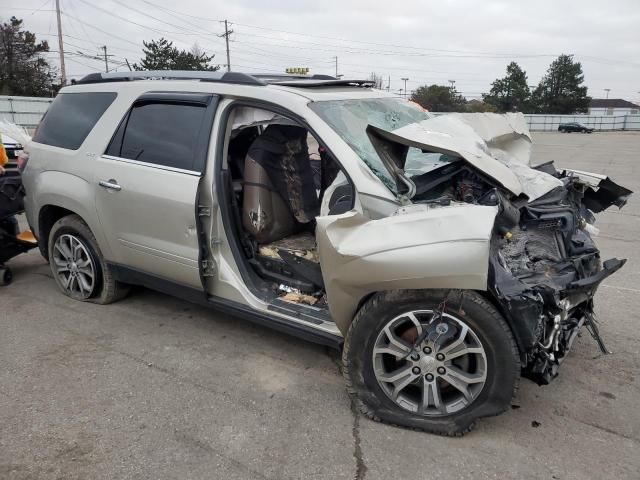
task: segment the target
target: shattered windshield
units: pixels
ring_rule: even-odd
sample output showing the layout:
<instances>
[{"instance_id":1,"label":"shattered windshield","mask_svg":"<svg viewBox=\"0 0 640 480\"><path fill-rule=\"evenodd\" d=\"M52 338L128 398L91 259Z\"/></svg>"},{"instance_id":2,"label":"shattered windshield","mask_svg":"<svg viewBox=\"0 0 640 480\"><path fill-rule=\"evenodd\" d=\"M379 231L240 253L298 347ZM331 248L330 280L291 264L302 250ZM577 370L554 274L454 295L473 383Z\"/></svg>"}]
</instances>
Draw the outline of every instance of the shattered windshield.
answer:
<instances>
[{"instance_id":1,"label":"shattered windshield","mask_svg":"<svg viewBox=\"0 0 640 480\"><path fill-rule=\"evenodd\" d=\"M432 117L429 113L418 105L412 102L397 98L376 98L374 99L340 100L313 102L309 106L337 132L389 189L396 193L396 184L395 180L386 168L376 152L366 133L366 129L369 124L387 131L392 131L413 123L420 122ZM445 155L434 153L427 153L415 148L409 148L404 172L410 177L419 175L432 170L454 159Z\"/></svg>"}]
</instances>

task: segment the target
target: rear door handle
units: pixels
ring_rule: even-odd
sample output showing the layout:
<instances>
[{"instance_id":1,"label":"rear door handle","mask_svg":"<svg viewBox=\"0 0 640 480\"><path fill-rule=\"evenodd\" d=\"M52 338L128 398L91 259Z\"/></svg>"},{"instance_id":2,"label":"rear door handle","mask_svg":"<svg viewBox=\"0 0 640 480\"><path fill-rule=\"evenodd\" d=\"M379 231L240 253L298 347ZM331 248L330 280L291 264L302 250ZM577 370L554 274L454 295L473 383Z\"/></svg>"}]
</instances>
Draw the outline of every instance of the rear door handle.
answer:
<instances>
[{"instance_id":1,"label":"rear door handle","mask_svg":"<svg viewBox=\"0 0 640 480\"><path fill-rule=\"evenodd\" d=\"M122 187L118 184L116 180L112 179L111 179L107 181L103 180L98 182L101 187L102 187L116 191L120 191Z\"/></svg>"}]
</instances>

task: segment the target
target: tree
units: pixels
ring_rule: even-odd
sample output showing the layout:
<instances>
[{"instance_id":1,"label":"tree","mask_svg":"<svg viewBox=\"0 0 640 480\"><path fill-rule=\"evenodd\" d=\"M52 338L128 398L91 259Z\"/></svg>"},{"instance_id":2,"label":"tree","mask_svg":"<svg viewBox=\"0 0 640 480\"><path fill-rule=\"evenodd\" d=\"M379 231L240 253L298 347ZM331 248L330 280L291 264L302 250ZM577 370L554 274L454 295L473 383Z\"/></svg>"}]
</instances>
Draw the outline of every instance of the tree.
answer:
<instances>
[{"instance_id":1,"label":"tree","mask_svg":"<svg viewBox=\"0 0 640 480\"><path fill-rule=\"evenodd\" d=\"M494 112L498 111L495 106L489 103L486 103L478 99L474 99L467 102L466 107L466 111L470 113Z\"/></svg>"},{"instance_id":2,"label":"tree","mask_svg":"<svg viewBox=\"0 0 640 480\"><path fill-rule=\"evenodd\" d=\"M0 94L7 95L40 96L50 96L61 87L55 84L56 73L42 56L42 53L50 51L47 41L36 42L36 34L22 29L23 21L11 16L9 22L0 24Z\"/></svg>"},{"instance_id":3,"label":"tree","mask_svg":"<svg viewBox=\"0 0 640 480\"><path fill-rule=\"evenodd\" d=\"M207 55L197 44L193 46L190 52L176 48L171 41L161 38L157 41L143 42L144 47L143 49L144 57L139 64L133 64L134 70L200 70L215 71L219 69L220 65L209 65L215 55Z\"/></svg>"},{"instance_id":4,"label":"tree","mask_svg":"<svg viewBox=\"0 0 640 480\"><path fill-rule=\"evenodd\" d=\"M587 113L591 99L587 94L587 87L582 85L584 79L581 64L573 60L573 56L562 54L555 60L551 64L537 87L533 92L531 102L535 113L560 114Z\"/></svg>"},{"instance_id":5,"label":"tree","mask_svg":"<svg viewBox=\"0 0 640 480\"><path fill-rule=\"evenodd\" d=\"M505 77L497 79L492 83L492 87L489 93L482 95L484 102L488 104L493 105L498 112L502 112L523 111L528 110L530 93L526 74L516 62L511 62L507 67Z\"/></svg>"},{"instance_id":6,"label":"tree","mask_svg":"<svg viewBox=\"0 0 640 480\"><path fill-rule=\"evenodd\" d=\"M461 112L465 111L466 99L457 92L455 88L433 84L429 86L426 85L418 87L411 95L411 100L419 104L423 107L430 111L439 112Z\"/></svg>"},{"instance_id":7,"label":"tree","mask_svg":"<svg viewBox=\"0 0 640 480\"><path fill-rule=\"evenodd\" d=\"M382 90L384 85L384 80L383 76L375 72L372 72L369 77L369 81L373 82L373 88L377 89Z\"/></svg>"}]
</instances>

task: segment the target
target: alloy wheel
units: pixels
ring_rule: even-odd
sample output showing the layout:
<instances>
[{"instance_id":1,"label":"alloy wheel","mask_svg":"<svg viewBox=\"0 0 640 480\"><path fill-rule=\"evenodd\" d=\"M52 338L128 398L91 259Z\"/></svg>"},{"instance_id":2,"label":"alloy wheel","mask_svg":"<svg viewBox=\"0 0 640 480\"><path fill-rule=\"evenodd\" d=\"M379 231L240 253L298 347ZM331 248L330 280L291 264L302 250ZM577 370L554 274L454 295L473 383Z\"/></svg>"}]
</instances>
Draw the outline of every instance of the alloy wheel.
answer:
<instances>
[{"instance_id":1,"label":"alloy wheel","mask_svg":"<svg viewBox=\"0 0 640 480\"><path fill-rule=\"evenodd\" d=\"M430 310L417 310L401 314L387 323L377 337L373 351L373 361L374 373L379 385L388 397L400 407L413 413L426 416L442 416L452 414L470 405L481 393L487 379L487 362L486 353L478 337L469 325L455 316Z\"/></svg>"},{"instance_id":2,"label":"alloy wheel","mask_svg":"<svg viewBox=\"0 0 640 480\"><path fill-rule=\"evenodd\" d=\"M55 265L55 272L62 287L71 297L79 299L87 299L92 295L95 287L96 271L93 259L89 252L80 239L73 235L69 234L62 234L55 240L53 251L53 261Z\"/></svg>"}]
</instances>

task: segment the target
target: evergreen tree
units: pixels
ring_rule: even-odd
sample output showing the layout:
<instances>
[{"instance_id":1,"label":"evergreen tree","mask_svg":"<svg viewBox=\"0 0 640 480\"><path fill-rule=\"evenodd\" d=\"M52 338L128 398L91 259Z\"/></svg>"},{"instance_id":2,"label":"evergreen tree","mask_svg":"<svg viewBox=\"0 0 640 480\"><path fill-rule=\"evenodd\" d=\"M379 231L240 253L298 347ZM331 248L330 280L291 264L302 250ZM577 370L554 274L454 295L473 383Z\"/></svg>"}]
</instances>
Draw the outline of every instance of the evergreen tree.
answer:
<instances>
[{"instance_id":1,"label":"evergreen tree","mask_svg":"<svg viewBox=\"0 0 640 480\"><path fill-rule=\"evenodd\" d=\"M582 85L584 80L581 64L573 60L573 56L563 54L551 63L546 73L533 93L532 98L532 105L535 113L559 114L587 113L591 99L587 94L587 87Z\"/></svg>"},{"instance_id":2,"label":"evergreen tree","mask_svg":"<svg viewBox=\"0 0 640 480\"><path fill-rule=\"evenodd\" d=\"M172 42L162 38L157 41L143 42L144 47L143 49L144 57L139 64L133 64L134 70L200 70L215 71L219 69L220 65L209 65L215 55L208 55L195 44L191 51L180 50L174 46Z\"/></svg>"},{"instance_id":3,"label":"evergreen tree","mask_svg":"<svg viewBox=\"0 0 640 480\"><path fill-rule=\"evenodd\" d=\"M516 62L511 62L507 67L507 73L505 77L497 79L492 83L492 87L489 93L482 95L484 102L488 104L493 105L498 112L503 112L524 111L528 110L530 93L526 74Z\"/></svg>"}]
</instances>

